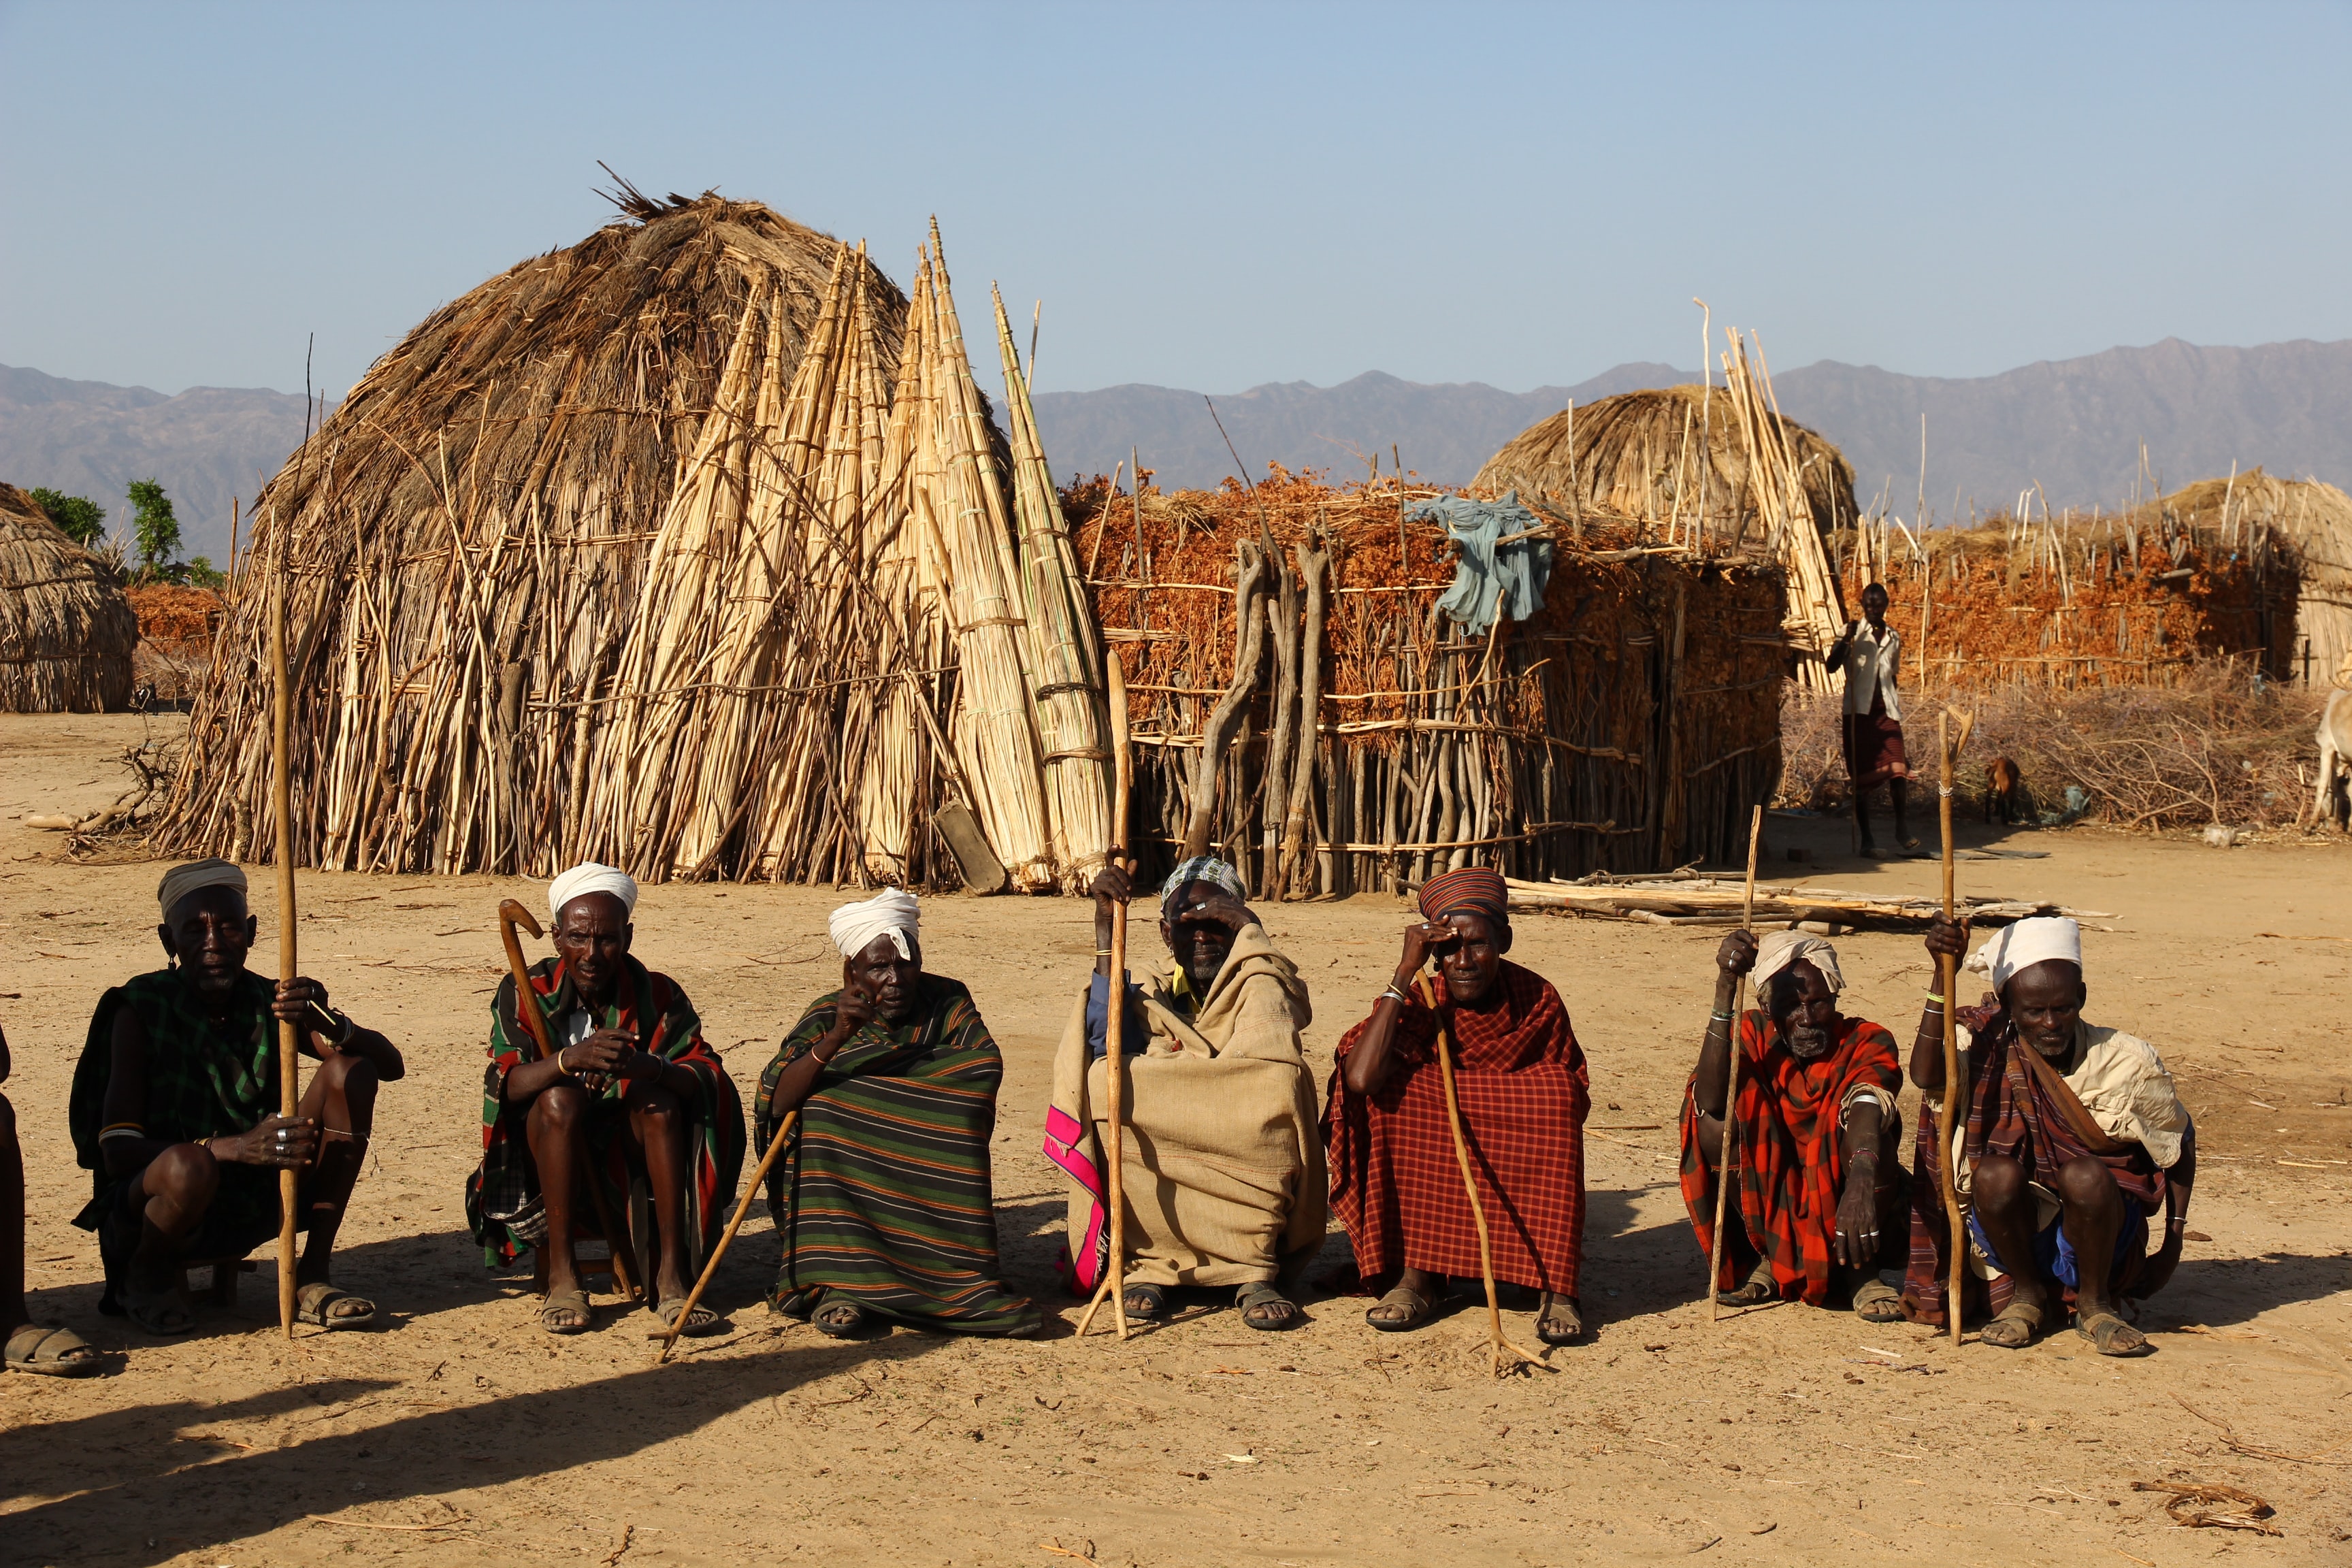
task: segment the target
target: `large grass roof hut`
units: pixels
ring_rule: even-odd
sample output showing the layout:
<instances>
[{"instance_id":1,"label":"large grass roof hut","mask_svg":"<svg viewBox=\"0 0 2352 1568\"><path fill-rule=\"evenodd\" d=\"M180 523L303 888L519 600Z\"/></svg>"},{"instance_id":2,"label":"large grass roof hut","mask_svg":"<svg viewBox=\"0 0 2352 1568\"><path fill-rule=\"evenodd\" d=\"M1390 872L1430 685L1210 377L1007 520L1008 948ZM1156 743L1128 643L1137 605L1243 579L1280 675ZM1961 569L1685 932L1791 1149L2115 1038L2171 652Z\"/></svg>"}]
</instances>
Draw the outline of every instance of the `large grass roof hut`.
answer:
<instances>
[{"instance_id":1,"label":"large grass roof hut","mask_svg":"<svg viewBox=\"0 0 2352 1568\"><path fill-rule=\"evenodd\" d=\"M2249 472L2199 480L2142 510L2188 531L2194 542L2231 559L2256 559L2265 544L2264 532L2293 552L2297 594L2291 644L2275 661L2274 674L2325 686L2352 658L2352 497L2334 485L2314 480L2281 480L2256 468Z\"/></svg>"},{"instance_id":2,"label":"large grass roof hut","mask_svg":"<svg viewBox=\"0 0 2352 1568\"><path fill-rule=\"evenodd\" d=\"M128 702L132 684L132 658L140 636L137 616L116 574L95 556L72 542L25 491L0 482L0 710L26 712L100 711L121 710Z\"/></svg>"},{"instance_id":3,"label":"large grass roof hut","mask_svg":"<svg viewBox=\"0 0 2352 1568\"><path fill-rule=\"evenodd\" d=\"M1019 400L1009 443L973 383L934 226L910 302L864 255L755 204L716 198L650 200L623 186L621 221L497 277L429 318L379 363L254 502L255 531L159 843L169 851L253 857L271 843L269 603L284 584L294 688L293 827L298 859L327 869L542 874L588 858L625 867L641 878L1075 884L1107 846L1097 650L1037 635L1076 594L1059 518L1034 504L1044 464L1000 307L998 335Z\"/></svg>"}]
</instances>

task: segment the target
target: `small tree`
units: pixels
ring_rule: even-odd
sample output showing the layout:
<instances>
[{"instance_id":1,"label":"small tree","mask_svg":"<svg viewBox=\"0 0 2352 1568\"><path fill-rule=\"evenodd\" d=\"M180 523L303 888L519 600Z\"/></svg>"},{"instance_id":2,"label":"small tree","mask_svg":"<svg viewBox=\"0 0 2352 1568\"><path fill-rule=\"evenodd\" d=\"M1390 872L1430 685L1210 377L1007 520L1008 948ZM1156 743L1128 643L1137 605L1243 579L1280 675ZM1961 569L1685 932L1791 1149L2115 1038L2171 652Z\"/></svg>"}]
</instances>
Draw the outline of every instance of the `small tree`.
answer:
<instances>
[{"instance_id":1,"label":"small tree","mask_svg":"<svg viewBox=\"0 0 2352 1568\"><path fill-rule=\"evenodd\" d=\"M192 586L216 591L224 587L227 580L225 574L204 554L190 559L182 569L181 579Z\"/></svg>"},{"instance_id":2,"label":"small tree","mask_svg":"<svg viewBox=\"0 0 2352 1568\"><path fill-rule=\"evenodd\" d=\"M86 498L65 495L48 488L36 488L29 493L57 526L77 543L93 549L103 537L103 521L107 512Z\"/></svg>"},{"instance_id":3,"label":"small tree","mask_svg":"<svg viewBox=\"0 0 2352 1568\"><path fill-rule=\"evenodd\" d=\"M176 576L173 570L183 541L172 503L158 482L152 479L131 482L127 492L134 510L132 531L139 555L142 576L150 579Z\"/></svg>"}]
</instances>

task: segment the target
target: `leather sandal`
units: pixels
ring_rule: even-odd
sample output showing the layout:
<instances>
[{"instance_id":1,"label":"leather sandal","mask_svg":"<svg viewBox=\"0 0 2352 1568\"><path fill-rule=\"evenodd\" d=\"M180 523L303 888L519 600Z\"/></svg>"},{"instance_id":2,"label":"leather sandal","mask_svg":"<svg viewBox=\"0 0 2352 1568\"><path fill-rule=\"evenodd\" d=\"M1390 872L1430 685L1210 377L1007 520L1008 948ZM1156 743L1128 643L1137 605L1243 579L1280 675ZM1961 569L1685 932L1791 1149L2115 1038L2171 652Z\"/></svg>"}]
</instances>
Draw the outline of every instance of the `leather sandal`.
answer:
<instances>
[{"instance_id":1,"label":"leather sandal","mask_svg":"<svg viewBox=\"0 0 2352 1568\"><path fill-rule=\"evenodd\" d=\"M845 1297L830 1295L814 1311L811 1322L819 1331L831 1338L846 1340L857 1337L866 1331L873 1322L871 1315L862 1305Z\"/></svg>"},{"instance_id":2,"label":"leather sandal","mask_svg":"<svg viewBox=\"0 0 2352 1568\"><path fill-rule=\"evenodd\" d=\"M1245 1327L1264 1331L1281 1331L1296 1328L1303 1320L1303 1313L1276 1286L1265 1281L1254 1281L1239 1287L1235 1304Z\"/></svg>"},{"instance_id":3,"label":"leather sandal","mask_svg":"<svg viewBox=\"0 0 2352 1568\"><path fill-rule=\"evenodd\" d=\"M2078 1314L2075 1324L2077 1333L2092 1342L2098 1355L2113 1357L2135 1357L2150 1353L2154 1348L2144 1334L2112 1312L2096 1310L2085 1315Z\"/></svg>"},{"instance_id":4,"label":"leather sandal","mask_svg":"<svg viewBox=\"0 0 2352 1568\"><path fill-rule=\"evenodd\" d=\"M593 1325L593 1313L587 1291L575 1286L572 1289L550 1291L540 1311L540 1325L546 1332L557 1335L572 1335L586 1331Z\"/></svg>"},{"instance_id":5,"label":"leather sandal","mask_svg":"<svg viewBox=\"0 0 2352 1568\"><path fill-rule=\"evenodd\" d=\"M2013 1299L1999 1314L1979 1331L1980 1342L1996 1348L2021 1350L2031 1345L2042 1321L2043 1312L2039 1307Z\"/></svg>"},{"instance_id":6,"label":"leather sandal","mask_svg":"<svg viewBox=\"0 0 2352 1568\"><path fill-rule=\"evenodd\" d=\"M1855 1315L1862 1321L1875 1324L1890 1323L1901 1318L1900 1294L1874 1275L1856 1286L1852 1296L1852 1306Z\"/></svg>"},{"instance_id":7,"label":"leather sandal","mask_svg":"<svg viewBox=\"0 0 2352 1568\"><path fill-rule=\"evenodd\" d=\"M320 1280L301 1284L297 1290L297 1321L328 1330L358 1330L373 1323L377 1310L373 1302ZM347 1303L357 1309L339 1312L333 1310Z\"/></svg>"},{"instance_id":8,"label":"leather sandal","mask_svg":"<svg viewBox=\"0 0 2352 1568\"><path fill-rule=\"evenodd\" d=\"M1373 1329L1386 1332L1404 1332L1418 1329L1427 1323L1434 1314L1435 1302L1405 1286L1401 1284L1383 1295L1375 1307L1367 1310L1367 1321ZM1385 1319L1373 1316L1375 1312L1386 1308L1402 1308L1408 1315L1396 1319Z\"/></svg>"},{"instance_id":9,"label":"leather sandal","mask_svg":"<svg viewBox=\"0 0 2352 1568\"><path fill-rule=\"evenodd\" d=\"M8 1334L5 1349L5 1364L7 1371L51 1376L74 1377L92 1375L103 1370L100 1353L69 1329L26 1322Z\"/></svg>"},{"instance_id":10,"label":"leather sandal","mask_svg":"<svg viewBox=\"0 0 2352 1568\"><path fill-rule=\"evenodd\" d=\"M1574 1298L1557 1294L1539 1310L1535 1326L1539 1341L1549 1346L1562 1346L1576 1343L1582 1338L1583 1331L1580 1302Z\"/></svg>"}]
</instances>

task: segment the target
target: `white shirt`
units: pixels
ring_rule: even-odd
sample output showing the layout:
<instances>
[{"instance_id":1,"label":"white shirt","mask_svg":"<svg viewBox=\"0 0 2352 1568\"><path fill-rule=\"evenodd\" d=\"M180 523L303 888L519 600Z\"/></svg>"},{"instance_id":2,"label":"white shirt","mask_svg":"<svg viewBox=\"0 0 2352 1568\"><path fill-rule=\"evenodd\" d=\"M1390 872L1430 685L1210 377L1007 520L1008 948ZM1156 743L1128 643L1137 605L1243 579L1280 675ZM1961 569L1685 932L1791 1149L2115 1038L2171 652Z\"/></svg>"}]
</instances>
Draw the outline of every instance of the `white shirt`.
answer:
<instances>
[{"instance_id":1,"label":"white shirt","mask_svg":"<svg viewBox=\"0 0 2352 1568\"><path fill-rule=\"evenodd\" d=\"M1860 622L1846 652L1844 712L1868 715L1875 697L1884 696L1885 716L1898 721L1902 719L1896 690L1896 675L1900 660L1901 638L1890 624L1882 634L1874 632L1866 619Z\"/></svg>"}]
</instances>

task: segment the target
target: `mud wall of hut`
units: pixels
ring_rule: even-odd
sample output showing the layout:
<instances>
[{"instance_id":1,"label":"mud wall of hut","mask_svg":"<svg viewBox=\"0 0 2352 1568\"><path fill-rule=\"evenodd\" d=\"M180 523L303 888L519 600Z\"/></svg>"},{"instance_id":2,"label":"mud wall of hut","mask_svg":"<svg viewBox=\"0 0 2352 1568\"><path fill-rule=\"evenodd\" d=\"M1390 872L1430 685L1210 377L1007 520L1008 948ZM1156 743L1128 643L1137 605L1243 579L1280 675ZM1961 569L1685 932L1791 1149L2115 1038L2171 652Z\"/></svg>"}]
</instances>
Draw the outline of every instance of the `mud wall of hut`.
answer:
<instances>
[{"instance_id":1,"label":"mud wall of hut","mask_svg":"<svg viewBox=\"0 0 2352 1568\"><path fill-rule=\"evenodd\" d=\"M1747 560L1705 562L1687 550L1639 546L1633 529L1588 524L1580 547L1559 538L1544 611L1529 621L1468 637L1435 607L1454 578L1453 550L1436 523L1405 521L1404 507L1438 491L1384 484L1338 489L1280 476L1252 497L1240 491L1104 496L1099 488L1068 497L1094 611L1127 670L1136 762L1135 840L1146 874L1166 868L1182 842L1204 727L1235 675L1237 546L1271 539L1292 592L1274 595L1237 739L1219 769L1213 841L1262 897L1406 889L1445 867L1485 863L1526 879L1649 869L1743 854L1748 807L1769 797L1780 772L1779 709L1787 674L1780 574ZM1282 856L1286 801L1268 801L1270 770L1294 776L1297 712L1308 655L1319 675L1304 858ZM1319 646L1286 659L1276 626L1304 641L1308 594L1304 566L1329 556Z\"/></svg>"},{"instance_id":2,"label":"mud wall of hut","mask_svg":"<svg viewBox=\"0 0 2352 1568\"><path fill-rule=\"evenodd\" d=\"M1976 530L1931 531L1923 552L1898 530L1866 524L1874 538L1848 530L1834 540L1847 605L1858 606L1866 582L1879 581L1890 594L1889 622L1906 641L1904 678L1967 689L2016 683L2061 687L2170 684L2200 660L2233 658L2276 679L2294 676L2299 582L2295 557L2267 529L2245 528L2222 535L2158 514L2137 519L2050 523L2000 520Z\"/></svg>"}]
</instances>

